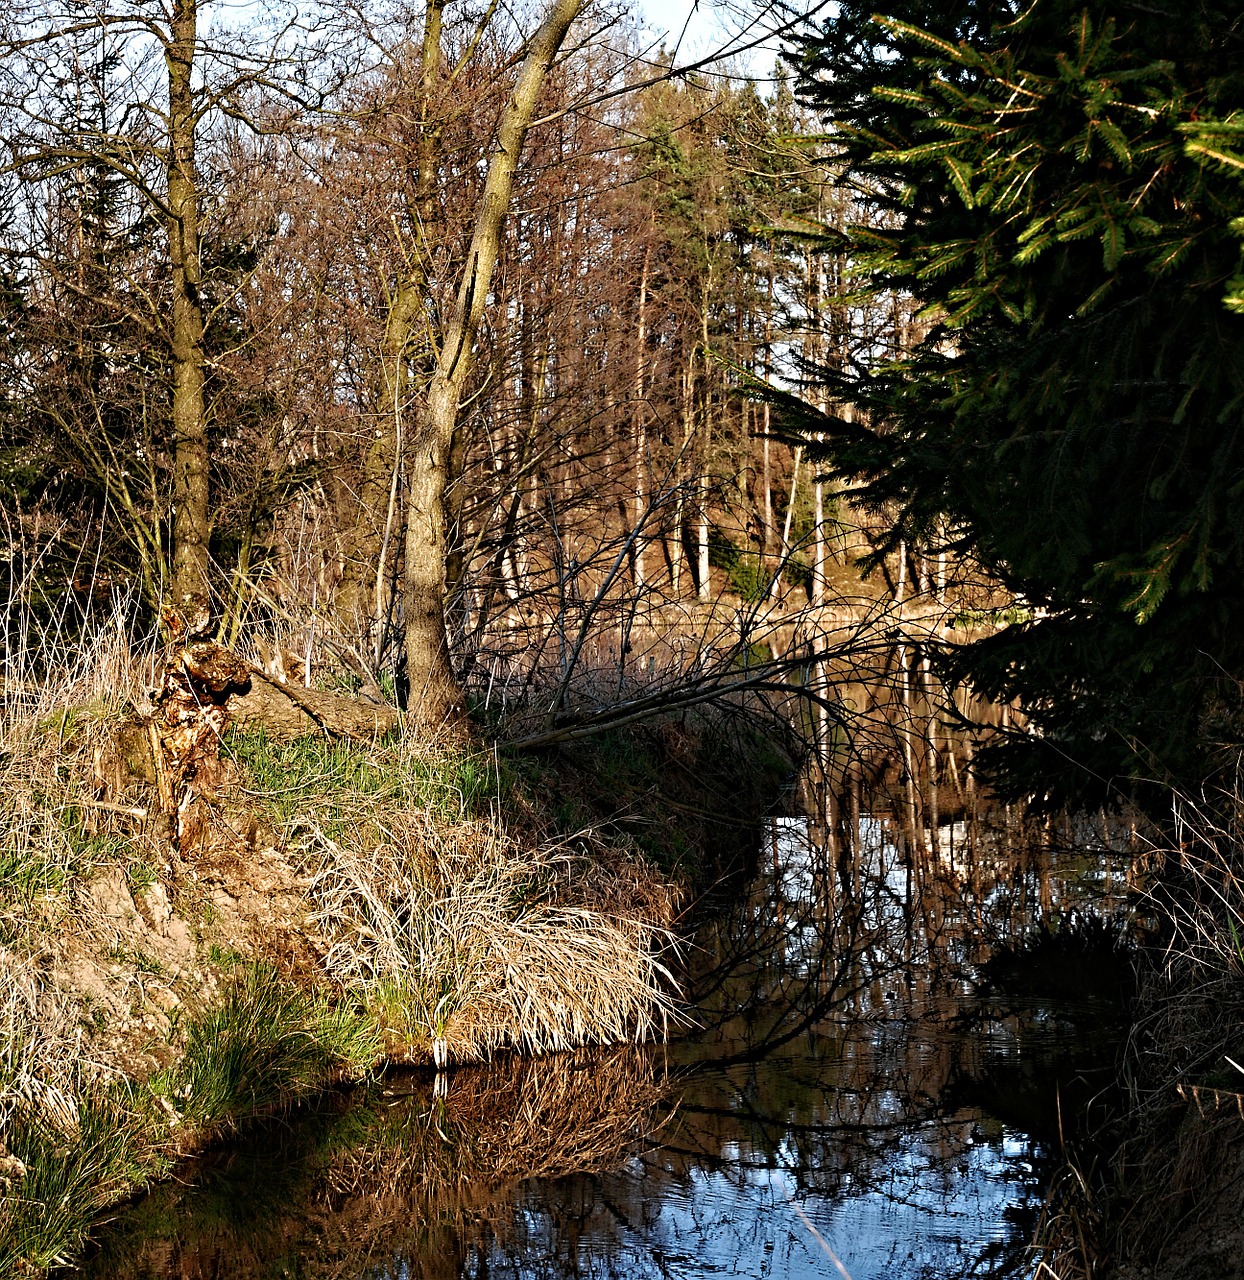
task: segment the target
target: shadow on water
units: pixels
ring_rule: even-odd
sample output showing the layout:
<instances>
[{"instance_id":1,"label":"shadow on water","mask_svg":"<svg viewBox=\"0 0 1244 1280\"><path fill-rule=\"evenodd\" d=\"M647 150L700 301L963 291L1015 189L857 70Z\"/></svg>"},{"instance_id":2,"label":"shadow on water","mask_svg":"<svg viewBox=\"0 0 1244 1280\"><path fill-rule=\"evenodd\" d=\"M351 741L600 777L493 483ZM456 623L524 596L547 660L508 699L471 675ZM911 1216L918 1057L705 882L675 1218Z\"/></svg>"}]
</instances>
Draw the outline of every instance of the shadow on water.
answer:
<instances>
[{"instance_id":1,"label":"shadow on water","mask_svg":"<svg viewBox=\"0 0 1244 1280\"><path fill-rule=\"evenodd\" d=\"M1031 1276L1030 1244L1051 1173L1061 1159L1061 1126L1110 1086L1114 1039L1110 1009L1091 1002L979 991L972 980L985 956L1035 918L1073 907L1099 869L1045 852L1018 875L1014 850L980 835L971 875L929 875L917 886L887 823L864 818L850 868L806 819L773 820L752 885L701 930L684 963L699 1025L674 1043L461 1069L438 1081L407 1074L331 1099L183 1168L178 1183L160 1188L106 1227L85 1275L130 1278L279 1277L851 1276L851 1280Z\"/></svg>"}]
</instances>

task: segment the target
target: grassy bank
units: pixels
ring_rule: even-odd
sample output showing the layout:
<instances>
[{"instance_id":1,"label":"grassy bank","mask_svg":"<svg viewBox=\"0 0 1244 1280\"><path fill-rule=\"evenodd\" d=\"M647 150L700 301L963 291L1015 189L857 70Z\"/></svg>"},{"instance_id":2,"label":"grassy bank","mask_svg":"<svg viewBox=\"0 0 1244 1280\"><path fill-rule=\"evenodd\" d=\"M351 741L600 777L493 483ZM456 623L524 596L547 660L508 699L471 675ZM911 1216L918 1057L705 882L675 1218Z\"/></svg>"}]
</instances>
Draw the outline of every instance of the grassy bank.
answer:
<instances>
[{"instance_id":1,"label":"grassy bank","mask_svg":"<svg viewBox=\"0 0 1244 1280\"><path fill-rule=\"evenodd\" d=\"M248 733L226 743L246 780L245 793L259 819L281 835L285 849L307 879L306 898L320 967L331 982L360 1002L384 1033L389 1060L455 1062L478 1060L506 1047L538 1053L653 1036L675 1008L659 955L668 943L681 888L637 852L590 827L560 833L492 756L456 747L432 748L401 737L368 745L332 743L317 737L280 745Z\"/></svg>"},{"instance_id":2,"label":"grassy bank","mask_svg":"<svg viewBox=\"0 0 1244 1280\"><path fill-rule=\"evenodd\" d=\"M170 846L133 713L151 678L119 633L105 636L57 686L6 704L0 747L0 1132L0 1278L72 1261L100 1211L165 1175L176 1159L318 1092L396 1062L441 1066L476 1061L505 1050L528 1054L657 1038L680 1013L664 962L692 886L710 879L732 834L744 848L761 802L788 763L770 749L743 751L735 729L688 721L534 760L402 737L357 744L312 737L280 743L259 732L225 734L223 784L208 805L204 837L192 848ZM729 756L736 778L728 804L701 785L716 751Z\"/></svg>"},{"instance_id":3,"label":"grassy bank","mask_svg":"<svg viewBox=\"0 0 1244 1280\"><path fill-rule=\"evenodd\" d=\"M177 1158L261 1116L273 1114L337 1081L364 1077L378 1060L381 1046L376 1030L367 1019L281 980L268 965L240 965L216 1002L188 1018L179 1054L170 1066L144 1079L116 1078L107 1084L88 1084L72 1095L48 1083L31 1063L6 1063L2 1081L5 1178L0 1203L0 1276L21 1275L74 1261L100 1211L168 1173ZM10 1052L23 1030L9 1018Z\"/></svg>"}]
</instances>

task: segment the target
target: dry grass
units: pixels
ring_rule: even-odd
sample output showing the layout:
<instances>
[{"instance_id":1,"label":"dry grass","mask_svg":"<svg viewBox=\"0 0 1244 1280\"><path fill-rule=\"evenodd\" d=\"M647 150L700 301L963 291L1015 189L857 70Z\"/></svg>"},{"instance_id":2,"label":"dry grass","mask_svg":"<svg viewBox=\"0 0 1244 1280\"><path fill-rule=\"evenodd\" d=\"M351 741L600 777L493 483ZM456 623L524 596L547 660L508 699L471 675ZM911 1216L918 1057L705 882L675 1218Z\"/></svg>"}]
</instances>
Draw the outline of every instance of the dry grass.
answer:
<instances>
[{"instance_id":1,"label":"dry grass","mask_svg":"<svg viewBox=\"0 0 1244 1280\"><path fill-rule=\"evenodd\" d=\"M114 740L115 730L151 681L152 646L134 647L124 607L120 606L59 647L33 654L18 648L5 654L0 712L0 929L9 939L23 931L31 916L31 903L61 895L74 880L88 876L93 866L122 859L132 823L101 797L117 800L129 782Z\"/></svg>"},{"instance_id":2,"label":"dry grass","mask_svg":"<svg viewBox=\"0 0 1244 1280\"><path fill-rule=\"evenodd\" d=\"M79 1099L95 1074L74 1049L80 1046L82 1030L71 1002L42 979L35 959L0 949L0 1140L10 1119L20 1111L35 1115L58 1129L73 1125Z\"/></svg>"},{"instance_id":3,"label":"dry grass","mask_svg":"<svg viewBox=\"0 0 1244 1280\"><path fill-rule=\"evenodd\" d=\"M315 923L328 942L323 964L330 978L362 998L385 1028L390 1056L401 1061L477 1061L505 1047L535 1053L653 1038L675 1014L674 986L660 957L670 945L677 890L646 861L607 844L589 830L554 845L531 836L540 821L505 784L494 758L459 742L428 742L409 736L368 744L331 743L314 739L279 745L256 735L237 735L229 745L248 776L247 790L283 834L309 878Z\"/></svg>"},{"instance_id":4,"label":"dry grass","mask_svg":"<svg viewBox=\"0 0 1244 1280\"><path fill-rule=\"evenodd\" d=\"M1244 888L1240 852L1244 847L1244 796L1220 797L1213 808L1183 800L1176 804L1174 837L1168 850L1157 849L1167 867L1150 891L1149 914L1163 925L1165 946L1145 969L1137 1018L1124 1062L1129 1107L1100 1138L1105 1152L1092 1173L1068 1167L1049 1198L1037 1238L1046 1258L1041 1275L1070 1280L1100 1274L1107 1262L1123 1274L1201 1277L1226 1273L1224 1257L1239 1258L1237 1225L1244 1210L1240 1137L1244 1114L1244 1044Z\"/></svg>"},{"instance_id":5,"label":"dry grass","mask_svg":"<svg viewBox=\"0 0 1244 1280\"><path fill-rule=\"evenodd\" d=\"M530 851L507 839L493 820L478 820L447 828L408 814L393 814L386 826L387 841L374 847L313 831L306 842L320 865L310 890L320 925L332 940L325 964L334 977L363 993L408 1055L460 1061L479 1060L506 1046L533 1053L653 1038L677 1015L672 981L659 956L671 943L672 893L658 877L634 862L611 871L587 851L587 840Z\"/></svg>"},{"instance_id":6,"label":"dry grass","mask_svg":"<svg viewBox=\"0 0 1244 1280\"><path fill-rule=\"evenodd\" d=\"M180 861L137 817L152 800L125 760L122 727L151 684L154 650L133 644L121 610L61 649L7 656L0 720L0 1276L31 1258L42 1266L74 1255L99 1208L152 1176L169 1153L370 1065L382 1051L374 1030L380 1024L390 1056L468 1062L508 1047L531 1053L653 1038L675 1014L673 983L661 962L675 908L675 893L658 873L583 833L571 843L532 848L501 827L496 762L453 744L403 740L359 746L315 740L283 746L253 739L232 744L250 785L221 805L251 807L284 848L262 850L233 831L231 844ZM221 968L247 958L252 944L278 950L298 945L300 990L266 980L220 993ZM328 954L318 972L307 939L306 885ZM226 902L226 922L206 912L217 881ZM6 1186L5 1146L27 1170ZM35 1192L65 1209L54 1223ZM528 1108L533 1140L542 1111ZM280 996L275 1013L258 998Z\"/></svg>"},{"instance_id":7,"label":"dry grass","mask_svg":"<svg viewBox=\"0 0 1244 1280\"><path fill-rule=\"evenodd\" d=\"M74 1124L80 1100L90 1088L118 1079L118 1071L85 1049L81 1005L56 980L65 940L62 923L72 915L76 931L93 925L76 890L101 866L124 861L127 841L110 811L95 805L95 793L104 787L111 731L143 684L144 661L133 656L124 610L120 608L71 640L40 634L40 651L8 614L3 620L8 643L0 717L0 1127L20 1111L60 1128Z\"/></svg>"}]
</instances>

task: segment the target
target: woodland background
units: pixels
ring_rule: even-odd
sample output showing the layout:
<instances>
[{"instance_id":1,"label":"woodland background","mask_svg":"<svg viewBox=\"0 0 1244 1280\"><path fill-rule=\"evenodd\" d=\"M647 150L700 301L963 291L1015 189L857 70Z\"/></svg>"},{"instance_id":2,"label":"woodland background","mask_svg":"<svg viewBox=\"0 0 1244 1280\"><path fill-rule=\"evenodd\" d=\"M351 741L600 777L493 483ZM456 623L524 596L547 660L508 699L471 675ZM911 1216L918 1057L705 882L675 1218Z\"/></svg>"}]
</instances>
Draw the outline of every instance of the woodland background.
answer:
<instances>
[{"instance_id":1,"label":"woodland background","mask_svg":"<svg viewBox=\"0 0 1244 1280\"><path fill-rule=\"evenodd\" d=\"M316 24L215 29L195 35L186 109L194 160L179 171L170 68L188 8L71 6L10 19L2 105L6 137L0 255L6 596L47 621L120 592L150 608L175 590L208 590L229 643L254 621L279 626L288 651L330 654L366 687L405 692L403 582L410 440L460 284L496 128L535 15L436 3L423 8L323 10ZM735 649L739 611L821 605L845 556L842 504L753 393L752 382L904 343L909 307L849 300L844 258L815 250L823 227L850 220L850 197L818 154L816 121L797 102L784 71L763 88L718 67L675 75L663 50L643 49L631 18L597 7L580 16L544 85L522 160L447 461L444 603L456 676L482 696L568 698L685 662L727 623L712 603L728 592ZM178 476L180 344L201 344L205 476ZM184 485L207 489L205 555L192 572L175 559ZM191 272L202 335L179 338L178 279ZM197 264L186 254L185 211L172 208L179 172L197 202Z\"/></svg>"},{"instance_id":2,"label":"woodland background","mask_svg":"<svg viewBox=\"0 0 1244 1280\"><path fill-rule=\"evenodd\" d=\"M274 6L227 26L194 0L97 4L17 5L1 26L0 481L4 486L7 653L38 652L13 629L63 629L91 603L123 596L150 619L162 602L205 596L224 642L276 628L275 662L342 669L356 687L407 705L431 724L483 709L529 744L748 688L803 693L841 725L841 662L888 671L899 701L936 680L1023 713L992 765L996 786L1057 805L1226 780L1238 745L1240 538L1240 21L1224 8L1044 2L1021 14L981 3L755 11L790 52L762 86L715 60L679 67L620 9L569 2L511 12L497 4L323 5L308 16Z\"/></svg>"}]
</instances>

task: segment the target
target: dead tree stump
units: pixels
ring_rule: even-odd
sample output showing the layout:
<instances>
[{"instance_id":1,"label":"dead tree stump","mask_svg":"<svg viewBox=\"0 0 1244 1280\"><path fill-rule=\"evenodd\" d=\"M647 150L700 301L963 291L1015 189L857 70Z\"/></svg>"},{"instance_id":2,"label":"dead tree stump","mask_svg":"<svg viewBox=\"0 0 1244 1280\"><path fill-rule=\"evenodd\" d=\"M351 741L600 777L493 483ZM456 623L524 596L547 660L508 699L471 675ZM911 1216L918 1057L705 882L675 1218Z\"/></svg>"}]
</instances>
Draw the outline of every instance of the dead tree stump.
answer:
<instances>
[{"instance_id":1,"label":"dead tree stump","mask_svg":"<svg viewBox=\"0 0 1244 1280\"><path fill-rule=\"evenodd\" d=\"M400 726L400 713L394 707L293 684L257 668L233 652L207 638L213 621L206 604L190 599L180 609L166 608L163 615L170 641L158 673L151 707L137 727L150 754L151 770L140 760L137 768L135 734L134 726L117 742L133 774L154 775L158 801L157 828L180 855L201 846L206 835L210 801L228 779L231 767L220 751L224 730L232 721L245 728L262 728L273 740L284 741L314 734L369 741Z\"/></svg>"},{"instance_id":2,"label":"dead tree stump","mask_svg":"<svg viewBox=\"0 0 1244 1280\"><path fill-rule=\"evenodd\" d=\"M201 845L207 826L206 801L215 796L226 776L226 762L221 760L220 743L230 715L226 706L230 691L247 686L251 674L247 663L229 650L203 637L202 631L210 626L210 611L203 616L167 608L163 616L172 640L167 653L148 726L154 760L159 807L168 839L180 854Z\"/></svg>"}]
</instances>

